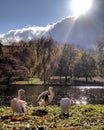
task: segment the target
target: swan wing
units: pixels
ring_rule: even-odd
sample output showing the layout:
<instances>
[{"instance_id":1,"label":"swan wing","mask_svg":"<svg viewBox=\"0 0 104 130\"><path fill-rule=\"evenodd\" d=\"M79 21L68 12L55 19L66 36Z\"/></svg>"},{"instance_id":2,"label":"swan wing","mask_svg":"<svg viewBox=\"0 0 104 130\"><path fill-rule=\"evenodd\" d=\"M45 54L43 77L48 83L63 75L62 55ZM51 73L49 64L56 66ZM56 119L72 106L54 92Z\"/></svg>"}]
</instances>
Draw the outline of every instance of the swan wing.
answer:
<instances>
[{"instance_id":1,"label":"swan wing","mask_svg":"<svg viewBox=\"0 0 104 130\"><path fill-rule=\"evenodd\" d=\"M42 99L44 99L46 102L49 94L49 92L47 91L42 92L39 96L38 95L37 102Z\"/></svg>"}]
</instances>

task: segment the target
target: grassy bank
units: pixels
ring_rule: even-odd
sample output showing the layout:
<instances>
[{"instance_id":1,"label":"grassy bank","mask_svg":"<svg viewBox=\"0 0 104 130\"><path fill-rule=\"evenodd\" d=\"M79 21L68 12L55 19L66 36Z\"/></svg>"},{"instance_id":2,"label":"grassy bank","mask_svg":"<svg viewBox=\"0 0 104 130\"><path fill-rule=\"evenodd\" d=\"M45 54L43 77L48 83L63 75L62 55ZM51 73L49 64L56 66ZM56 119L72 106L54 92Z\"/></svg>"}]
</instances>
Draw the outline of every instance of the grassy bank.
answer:
<instances>
[{"instance_id":1,"label":"grassy bank","mask_svg":"<svg viewBox=\"0 0 104 130\"><path fill-rule=\"evenodd\" d=\"M100 77L96 77L91 80L90 79L87 81L86 82L85 78L79 78L75 79L71 80L73 79L68 79L66 83L64 77L61 78L61 81L60 79L57 75L56 77L51 77L51 78L47 80L46 85L64 85L79 86L104 86L104 79ZM41 85L45 83L40 79L41 78L35 77L33 78L29 78L25 80L12 82L12 84L34 84L39 85L40 84Z\"/></svg>"},{"instance_id":2,"label":"grassy bank","mask_svg":"<svg viewBox=\"0 0 104 130\"><path fill-rule=\"evenodd\" d=\"M104 86L104 78L98 77L96 77L91 80L90 79L87 81L86 82L85 78L68 79L66 83L64 77L62 77L60 81L59 76L57 76L53 78L52 76L51 78L47 80L45 84L44 83L41 79L37 77L29 78L22 80L17 79L19 80L12 80L9 85L9 86L15 85L46 85L50 86L48 85L54 86L58 86L56 85L63 86ZM2 81L1 83L0 81L0 87L3 87L8 86L6 83L7 82Z\"/></svg>"},{"instance_id":3,"label":"grassy bank","mask_svg":"<svg viewBox=\"0 0 104 130\"><path fill-rule=\"evenodd\" d=\"M71 108L69 112L69 117L67 117L67 118L61 115L60 114L60 107L56 106L48 106L48 113L37 113L39 109L39 107L32 107L27 109L26 114L27 115L19 117L18 115L12 116L12 112L10 107L8 107L0 108L0 130L37 130L38 127L38 130L104 130L104 105L76 105L72 107Z\"/></svg>"}]
</instances>

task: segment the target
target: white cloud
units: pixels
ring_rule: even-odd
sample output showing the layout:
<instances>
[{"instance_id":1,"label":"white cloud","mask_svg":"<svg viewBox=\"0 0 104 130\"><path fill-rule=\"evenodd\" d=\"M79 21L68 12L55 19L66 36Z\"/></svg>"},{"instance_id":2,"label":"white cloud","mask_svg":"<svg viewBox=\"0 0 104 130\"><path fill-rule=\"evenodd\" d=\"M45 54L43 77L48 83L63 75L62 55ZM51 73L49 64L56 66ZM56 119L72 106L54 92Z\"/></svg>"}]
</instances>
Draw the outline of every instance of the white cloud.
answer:
<instances>
[{"instance_id":1,"label":"white cloud","mask_svg":"<svg viewBox=\"0 0 104 130\"><path fill-rule=\"evenodd\" d=\"M2 42L4 45L8 43L8 42L15 41L25 40L26 41L30 40L34 38L40 38L40 37L49 35L48 32L50 29L54 27L54 24L50 25L45 26L47 27L41 27L37 26L27 27L22 29L12 30L8 31L6 34L1 34L0 36L0 40L1 38Z\"/></svg>"},{"instance_id":2,"label":"white cloud","mask_svg":"<svg viewBox=\"0 0 104 130\"><path fill-rule=\"evenodd\" d=\"M96 43L104 33L104 24L99 24L99 20L98 22L92 17L86 17L82 15L83 16L78 17L78 19L77 19L74 17L67 17L56 23L48 25L45 27L34 26L30 27L22 28L24 29L11 30L5 34L1 34L0 36L0 40L1 38L3 44L6 44L12 41L26 40L26 41L30 40L34 38L39 38L43 36L51 36L54 40L59 42L60 43L66 43L73 44L78 47L88 49L94 49L96 45Z\"/></svg>"}]
</instances>

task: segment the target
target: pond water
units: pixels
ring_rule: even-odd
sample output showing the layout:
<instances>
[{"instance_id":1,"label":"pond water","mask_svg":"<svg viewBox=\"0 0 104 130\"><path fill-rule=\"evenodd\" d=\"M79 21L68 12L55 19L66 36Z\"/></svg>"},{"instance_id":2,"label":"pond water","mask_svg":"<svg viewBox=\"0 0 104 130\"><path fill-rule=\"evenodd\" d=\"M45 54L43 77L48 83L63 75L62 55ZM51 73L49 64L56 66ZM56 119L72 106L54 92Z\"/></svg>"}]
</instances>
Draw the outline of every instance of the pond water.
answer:
<instances>
[{"instance_id":1,"label":"pond water","mask_svg":"<svg viewBox=\"0 0 104 130\"><path fill-rule=\"evenodd\" d=\"M56 104L57 105L61 98L66 97L68 97L74 100L76 104L104 104L104 87L102 86L95 86L97 87L93 86L53 86L55 91L55 97L53 101L52 100L52 104ZM21 88L23 88L26 92L26 100L28 104L28 105L32 106L36 106L38 105L36 101L37 98L40 93L48 89L48 86L36 85L38 86L34 85L24 85L20 86L19 84L19 86L15 85L16 86L12 86L8 88L7 87L1 88L0 86L0 106L5 105L9 106L10 105L10 101L12 98L17 96L17 91Z\"/></svg>"}]
</instances>

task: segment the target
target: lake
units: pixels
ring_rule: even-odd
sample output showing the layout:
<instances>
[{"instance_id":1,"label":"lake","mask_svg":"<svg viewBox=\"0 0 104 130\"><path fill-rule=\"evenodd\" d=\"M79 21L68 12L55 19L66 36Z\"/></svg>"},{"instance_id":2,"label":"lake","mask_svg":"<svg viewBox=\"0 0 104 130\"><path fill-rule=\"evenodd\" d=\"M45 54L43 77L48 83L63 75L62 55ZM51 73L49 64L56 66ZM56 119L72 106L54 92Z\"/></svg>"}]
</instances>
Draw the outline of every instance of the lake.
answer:
<instances>
[{"instance_id":1,"label":"lake","mask_svg":"<svg viewBox=\"0 0 104 130\"><path fill-rule=\"evenodd\" d=\"M52 103L53 104L57 105L61 98L64 97L68 97L74 100L76 104L104 104L104 87L102 86L53 86L55 91L55 97ZM12 86L8 88L6 87L0 87L0 106L5 106L3 105L9 106L10 104L10 99L12 99L12 98L17 96L17 91L21 88L23 88L26 92L26 100L29 106L36 106L38 105L36 101L37 98L40 93L48 89L48 86L36 85L12 85Z\"/></svg>"}]
</instances>

